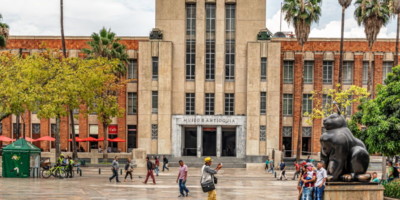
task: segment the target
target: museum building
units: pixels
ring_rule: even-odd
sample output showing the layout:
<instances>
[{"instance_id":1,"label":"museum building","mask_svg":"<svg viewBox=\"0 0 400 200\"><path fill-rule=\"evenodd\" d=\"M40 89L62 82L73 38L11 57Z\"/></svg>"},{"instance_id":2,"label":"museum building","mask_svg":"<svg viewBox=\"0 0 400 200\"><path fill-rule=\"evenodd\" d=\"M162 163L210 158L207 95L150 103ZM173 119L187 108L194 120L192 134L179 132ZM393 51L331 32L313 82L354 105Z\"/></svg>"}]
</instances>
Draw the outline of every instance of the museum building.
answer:
<instances>
[{"instance_id":1,"label":"museum building","mask_svg":"<svg viewBox=\"0 0 400 200\"><path fill-rule=\"evenodd\" d=\"M129 58L127 78L131 80L119 95L119 105L125 109L124 116L114 119L108 130L110 138L118 137L127 141L118 143L110 143L113 151L128 152L135 148L144 149L148 154L169 155L174 157L191 156L195 157L208 156L245 158L252 157L259 158L272 155L273 150L285 150L285 157L294 157L296 153L300 114L311 111L314 103L310 98L312 91L334 88L338 81L340 39L311 39L304 45L305 54L295 39L279 33L272 37L266 27L266 0L156 0L156 24L149 37L121 37L121 43L126 45ZM345 89L354 84L365 88L368 81L367 71L369 58L374 62L373 85L381 84L393 67L395 40L378 40L372 50L373 56L369 57L368 43L363 39L346 39L344 45L343 83ZM16 54L28 54L39 52L43 44L49 48L61 48L60 36L10 36L6 51ZM23 116L23 128L27 136L35 138L54 134L55 119L39 119L34 112L27 111ZM317 155L320 150L319 139L323 128L321 120L314 120L313 125L309 125L303 117L301 150L303 155ZM94 113L86 116L76 111L75 132L77 137L102 137L103 128ZM83 57L82 48L88 48L89 37L67 37L66 43L69 57ZM70 150L71 127L68 118L64 117L61 121L61 149ZM1 121L0 134L10 137L16 138L16 118L12 116ZM103 142L78 143L86 151L99 148ZM45 150L49 150L53 144L46 142L35 142L34 144ZM302 65L304 65L304 91L300 94L300 83ZM348 112L356 112L355 104ZM328 102L327 96L323 96L322 102ZM300 100L303 104L302 109L298 105Z\"/></svg>"}]
</instances>

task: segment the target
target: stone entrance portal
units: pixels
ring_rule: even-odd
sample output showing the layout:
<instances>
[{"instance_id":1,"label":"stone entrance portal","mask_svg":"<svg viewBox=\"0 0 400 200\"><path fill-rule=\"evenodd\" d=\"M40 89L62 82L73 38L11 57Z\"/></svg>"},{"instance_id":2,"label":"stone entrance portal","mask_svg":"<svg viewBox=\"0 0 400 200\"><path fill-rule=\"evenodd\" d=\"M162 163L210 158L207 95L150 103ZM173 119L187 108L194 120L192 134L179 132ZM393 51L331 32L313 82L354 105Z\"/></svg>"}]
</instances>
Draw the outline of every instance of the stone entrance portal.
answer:
<instances>
[{"instance_id":1,"label":"stone entrance portal","mask_svg":"<svg viewBox=\"0 0 400 200\"><path fill-rule=\"evenodd\" d=\"M246 144L245 140L246 136L246 116L196 116L174 115L172 121L172 132L173 156L177 157L186 156L195 156L199 157L204 156L218 156L216 157L227 156L241 158L245 157Z\"/></svg>"}]
</instances>

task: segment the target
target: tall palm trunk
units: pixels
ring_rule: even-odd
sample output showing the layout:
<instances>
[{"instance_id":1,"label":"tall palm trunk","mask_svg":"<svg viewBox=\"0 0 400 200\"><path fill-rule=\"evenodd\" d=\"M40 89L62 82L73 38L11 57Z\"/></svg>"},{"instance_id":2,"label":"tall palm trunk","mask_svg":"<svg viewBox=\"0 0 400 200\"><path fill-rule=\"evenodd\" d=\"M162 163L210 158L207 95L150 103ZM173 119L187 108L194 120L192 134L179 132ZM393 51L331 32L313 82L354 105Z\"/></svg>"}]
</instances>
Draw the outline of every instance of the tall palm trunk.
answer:
<instances>
[{"instance_id":1,"label":"tall palm trunk","mask_svg":"<svg viewBox=\"0 0 400 200\"><path fill-rule=\"evenodd\" d=\"M400 13L398 13L397 16L397 25L396 40L395 55L395 60L394 62L396 67L398 65L398 61L399 47L398 49L399 43L399 37L400 21Z\"/></svg>"},{"instance_id":2,"label":"tall palm trunk","mask_svg":"<svg viewBox=\"0 0 400 200\"><path fill-rule=\"evenodd\" d=\"M60 17L61 31L62 47L64 57L67 57L66 50L65 40L64 33L64 26L63 11L63 0L60 0Z\"/></svg>"},{"instance_id":3,"label":"tall palm trunk","mask_svg":"<svg viewBox=\"0 0 400 200\"><path fill-rule=\"evenodd\" d=\"M340 56L339 73L339 79L338 81L340 85L340 91L343 87L343 77L342 79L343 71L342 73L343 67L343 54L344 36L344 28L345 20L344 22L345 16L345 6L342 6L342 11L341 28L341 33L340 50Z\"/></svg>"},{"instance_id":4,"label":"tall palm trunk","mask_svg":"<svg viewBox=\"0 0 400 200\"><path fill-rule=\"evenodd\" d=\"M296 161L299 162L302 150L302 126L303 112L302 107L303 103L303 99L304 81L304 73L305 75L304 68L304 58L305 54L304 49L304 45L302 45L302 57L301 62L302 72L300 82L301 86L300 87L300 100L299 102L300 112L298 126L298 133L297 144L296 157Z\"/></svg>"},{"instance_id":5,"label":"tall palm trunk","mask_svg":"<svg viewBox=\"0 0 400 200\"><path fill-rule=\"evenodd\" d=\"M368 75L367 89L369 93L370 91L371 97L372 98L374 98L374 94L373 79L373 75L372 75L374 70L373 69L374 67L372 63L372 58L373 54L372 52L372 48L370 48L369 57Z\"/></svg>"}]
</instances>

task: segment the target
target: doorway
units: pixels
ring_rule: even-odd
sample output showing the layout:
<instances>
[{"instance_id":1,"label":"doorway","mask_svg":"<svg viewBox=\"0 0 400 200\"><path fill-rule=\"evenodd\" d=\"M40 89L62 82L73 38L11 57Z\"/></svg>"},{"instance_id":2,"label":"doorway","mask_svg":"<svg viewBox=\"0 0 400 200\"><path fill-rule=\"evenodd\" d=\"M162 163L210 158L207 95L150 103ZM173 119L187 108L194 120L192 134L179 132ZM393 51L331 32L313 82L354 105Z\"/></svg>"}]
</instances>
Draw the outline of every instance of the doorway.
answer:
<instances>
[{"instance_id":1,"label":"doorway","mask_svg":"<svg viewBox=\"0 0 400 200\"><path fill-rule=\"evenodd\" d=\"M283 145L285 149L284 156L287 157L291 157L292 153L292 137L283 137Z\"/></svg>"},{"instance_id":2,"label":"doorway","mask_svg":"<svg viewBox=\"0 0 400 200\"><path fill-rule=\"evenodd\" d=\"M196 156L197 154L197 129L195 128L185 128L184 139L184 144L183 155L186 156Z\"/></svg>"},{"instance_id":3,"label":"doorway","mask_svg":"<svg viewBox=\"0 0 400 200\"><path fill-rule=\"evenodd\" d=\"M216 128L204 128L203 131L203 136L202 140L203 148L203 156L216 156Z\"/></svg>"},{"instance_id":4,"label":"doorway","mask_svg":"<svg viewBox=\"0 0 400 200\"><path fill-rule=\"evenodd\" d=\"M232 128L233 129L222 129L222 149L221 156L234 157L236 156L236 129Z\"/></svg>"}]
</instances>

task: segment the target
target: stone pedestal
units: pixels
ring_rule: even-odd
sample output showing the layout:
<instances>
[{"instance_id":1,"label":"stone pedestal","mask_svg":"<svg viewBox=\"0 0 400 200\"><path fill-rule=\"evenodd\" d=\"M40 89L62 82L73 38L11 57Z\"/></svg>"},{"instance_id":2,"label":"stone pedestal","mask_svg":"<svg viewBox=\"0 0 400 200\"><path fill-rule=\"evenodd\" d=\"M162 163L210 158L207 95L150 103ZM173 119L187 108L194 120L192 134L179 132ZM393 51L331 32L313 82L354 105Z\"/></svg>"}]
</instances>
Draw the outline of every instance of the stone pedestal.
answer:
<instances>
[{"instance_id":1,"label":"stone pedestal","mask_svg":"<svg viewBox=\"0 0 400 200\"><path fill-rule=\"evenodd\" d=\"M329 184L329 182L325 189L324 198L324 200L383 200L384 198L384 187L381 185L371 184L367 183L361 184L363 183L339 183Z\"/></svg>"}]
</instances>

